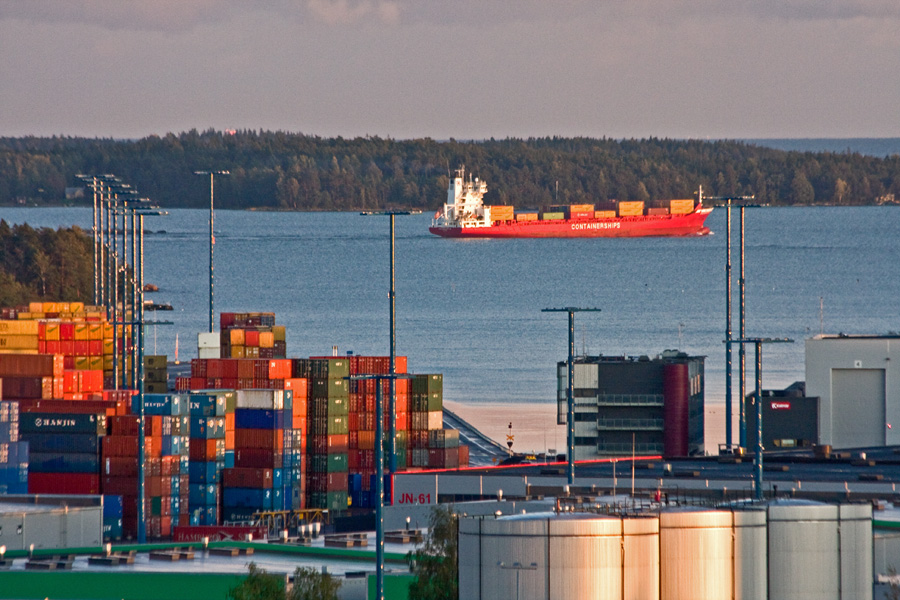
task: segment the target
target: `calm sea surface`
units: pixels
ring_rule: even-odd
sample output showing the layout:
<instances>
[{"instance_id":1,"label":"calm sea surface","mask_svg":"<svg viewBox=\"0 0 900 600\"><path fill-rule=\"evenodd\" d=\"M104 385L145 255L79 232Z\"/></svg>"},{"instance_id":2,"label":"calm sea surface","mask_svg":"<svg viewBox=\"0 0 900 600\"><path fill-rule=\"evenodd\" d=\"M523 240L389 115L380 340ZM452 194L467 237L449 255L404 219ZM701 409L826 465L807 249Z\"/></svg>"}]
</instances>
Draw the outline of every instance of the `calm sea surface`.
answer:
<instances>
[{"instance_id":1,"label":"calm sea surface","mask_svg":"<svg viewBox=\"0 0 900 600\"><path fill-rule=\"evenodd\" d=\"M542 308L567 306L600 307L603 312L576 316L577 350L595 354L655 355L673 347L705 356L707 400L715 403L724 399L725 261L725 209L716 209L707 221L714 235L677 239L447 240L428 234L429 214L396 217L397 353L409 356L410 371L444 373L446 398L462 402L551 402L555 396L555 364L567 356L567 316L540 312ZM334 344L340 353L385 354L389 353L389 219L342 213L268 213L221 211L216 212L216 311L272 311L287 328L289 356L329 355ZM780 387L804 378L804 339L819 333L886 333L900 329L900 207L824 208L747 208L746 213L746 331L749 336L791 337L797 342L764 348L764 387ZM208 317L208 210L172 210L170 216L147 219L146 228L161 232L146 236L145 279L161 289L148 298L173 304L175 311L155 314L176 324L149 328L147 352L174 355L177 334L181 360L196 356L196 332L205 331ZM0 219L37 226L90 225L90 208L1 208ZM733 211L735 294L738 270L738 210Z\"/></svg>"}]
</instances>

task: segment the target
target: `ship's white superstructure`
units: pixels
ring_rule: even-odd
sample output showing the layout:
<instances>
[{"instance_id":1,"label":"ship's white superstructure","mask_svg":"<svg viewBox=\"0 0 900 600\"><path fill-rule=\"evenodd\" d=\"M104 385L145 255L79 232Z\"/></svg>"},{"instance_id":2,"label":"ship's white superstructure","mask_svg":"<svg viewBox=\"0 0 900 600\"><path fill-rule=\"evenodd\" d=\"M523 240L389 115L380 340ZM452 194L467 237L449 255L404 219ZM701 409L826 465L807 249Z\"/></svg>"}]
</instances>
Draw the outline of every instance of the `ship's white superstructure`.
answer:
<instances>
[{"instance_id":1,"label":"ship's white superstructure","mask_svg":"<svg viewBox=\"0 0 900 600\"><path fill-rule=\"evenodd\" d=\"M456 170L454 178L450 180L447 201L444 205L443 212L433 221L433 226L444 227L460 227L471 228L491 226L490 207L483 204L483 197L487 190L487 183L471 176L466 180L464 167Z\"/></svg>"}]
</instances>

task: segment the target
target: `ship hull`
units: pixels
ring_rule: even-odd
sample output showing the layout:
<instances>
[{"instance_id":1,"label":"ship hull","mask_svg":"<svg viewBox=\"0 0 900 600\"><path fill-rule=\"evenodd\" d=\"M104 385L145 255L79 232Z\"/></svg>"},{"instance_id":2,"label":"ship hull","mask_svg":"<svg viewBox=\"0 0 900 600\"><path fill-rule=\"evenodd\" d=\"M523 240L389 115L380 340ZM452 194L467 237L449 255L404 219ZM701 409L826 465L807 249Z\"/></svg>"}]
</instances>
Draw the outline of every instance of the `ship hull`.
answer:
<instances>
[{"instance_id":1,"label":"ship hull","mask_svg":"<svg viewBox=\"0 0 900 600\"><path fill-rule=\"evenodd\" d=\"M706 235L711 231L703 224L713 208L702 208L691 213L682 215L654 215L600 219L579 219L524 221L496 223L489 227L463 227L435 226L428 228L431 233L442 237L453 238L584 238L607 237L611 238L628 237L677 237Z\"/></svg>"}]
</instances>

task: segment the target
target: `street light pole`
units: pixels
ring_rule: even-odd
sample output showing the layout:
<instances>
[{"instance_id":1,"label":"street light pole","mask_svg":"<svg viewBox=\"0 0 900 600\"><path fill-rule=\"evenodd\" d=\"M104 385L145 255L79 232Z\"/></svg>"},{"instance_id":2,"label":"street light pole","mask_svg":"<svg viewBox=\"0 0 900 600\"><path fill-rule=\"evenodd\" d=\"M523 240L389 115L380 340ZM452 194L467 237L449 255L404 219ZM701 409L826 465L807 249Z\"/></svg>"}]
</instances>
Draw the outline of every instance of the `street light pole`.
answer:
<instances>
[{"instance_id":1,"label":"street light pole","mask_svg":"<svg viewBox=\"0 0 900 600\"><path fill-rule=\"evenodd\" d=\"M567 365L568 369L567 404L567 456L568 460L567 473L567 481L570 486L574 484L575 476L575 463L574 459L575 441L574 392L574 361L575 349L574 326L574 312L600 312L600 308L586 308L567 307L563 308L543 308L541 312L568 312L569 338L569 348Z\"/></svg>"},{"instance_id":2,"label":"street light pole","mask_svg":"<svg viewBox=\"0 0 900 600\"><path fill-rule=\"evenodd\" d=\"M787 338L742 338L725 343L751 344L755 346L756 357L756 386L755 393L756 415L756 454L754 468L754 477L755 497L757 501L763 500L763 430L762 423L763 419L762 402L762 345L769 343L793 343L794 340Z\"/></svg>"},{"instance_id":3,"label":"street light pole","mask_svg":"<svg viewBox=\"0 0 900 600\"><path fill-rule=\"evenodd\" d=\"M214 331L214 245L215 241L214 234L214 177L217 175L230 175L230 171L224 170L209 171L195 171L194 174L203 176L208 175L210 184L210 202L209 225L209 317L208 330L210 334Z\"/></svg>"},{"instance_id":4,"label":"street light pole","mask_svg":"<svg viewBox=\"0 0 900 600\"><path fill-rule=\"evenodd\" d=\"M389 293L390 327L390 364L389 369L392 376L396 375L396 303L395 280L395 215L410 215L411 211L400 211L389 210L385 211L365 212L360 214L367 216L390 216L390 289ZM389 415L389 434L388 451L389 473L394 474L397 470L396 445L396 401L395 378L391 378L389 385L388 411Z\"/></svg>"},{"instance_id":5,"label":"street light pole","mask_svg":"<svg viewBox=\"0 0 900 600\"><path fill-rule=\"evenodd\" d=\"M388 379L392 381L397 378L412 379L412 375L404 374L360 374L347 377L349 381L376 380L376 403L375 410L376 418L375 443L376 493L375 519L376 527L376 600L384 600L384 456L384 434L382 381Z\"/></svg>"}]
</instances>

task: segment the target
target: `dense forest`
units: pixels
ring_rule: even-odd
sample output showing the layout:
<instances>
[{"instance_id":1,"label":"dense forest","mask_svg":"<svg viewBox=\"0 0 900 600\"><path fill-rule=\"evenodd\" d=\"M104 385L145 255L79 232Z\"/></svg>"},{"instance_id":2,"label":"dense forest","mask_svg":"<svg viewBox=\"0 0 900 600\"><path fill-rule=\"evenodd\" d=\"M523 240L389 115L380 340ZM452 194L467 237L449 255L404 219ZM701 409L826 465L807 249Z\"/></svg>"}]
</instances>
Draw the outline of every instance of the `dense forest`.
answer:
<instances>
[{"instance_id":1,"label":"dense forest","mask_svg":"<svg viewBox=\"0 0 900 600\"><path fill-rule=\"evenodd\" d=\"M92 301L93 285L93 253L91 237L78 227L62 228L55 231L49 228L36 229L26 224L10 226L5 220L0 219L0 306L7 307L42 300L54 301L59 300L88 302Z\"/></svg>"},{"instance_id":2,"label":"dense forest","mask_svg":"<svg viewBox=\"0 0 900 600\"><path fill-rule=\"evenodd\" d=\"M60 204L67 188L80 185L75 174L114 173L164 207L201 207L208 204L208 179L193 175L195 170L229 170L232 174L216 181L216 203L219 207L294 210L361 210L391 207L435 210L444 202L450 171L462 165L489 184L486 202L534 209L553 204L595 203L616 199L654 201L690 197L702 185L707 196L756 196L756 203L803 205L817 204L860 205L890 202L900 197L900 155L878 158L852 153L807 153L782 151L738 142L658 139L630 140L575 138L542 138L475 141L396 140L373 137L346 139L267 131L206 132L193 131L128 141L63 137L41 138L0 138L0 204Z\"/></svg>"}]
</instances>

